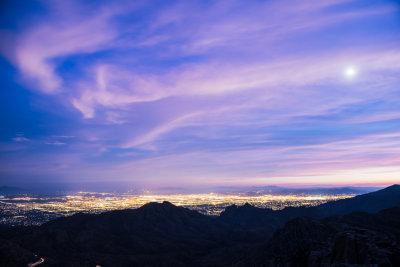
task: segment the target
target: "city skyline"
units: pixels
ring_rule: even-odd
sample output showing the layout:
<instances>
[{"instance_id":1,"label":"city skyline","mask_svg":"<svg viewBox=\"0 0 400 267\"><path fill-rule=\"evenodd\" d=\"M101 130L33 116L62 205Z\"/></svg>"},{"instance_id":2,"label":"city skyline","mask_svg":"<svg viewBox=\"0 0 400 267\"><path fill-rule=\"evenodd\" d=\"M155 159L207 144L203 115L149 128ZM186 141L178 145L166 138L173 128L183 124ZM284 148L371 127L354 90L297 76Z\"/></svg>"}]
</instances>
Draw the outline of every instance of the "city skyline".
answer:
<instances>
[{"instance_id":1,"label":"city skyline","mask_svg":"<svg viewBox=\"0 0 400 267\"><path fill-rule=\"evenodd\" d=\"M129 183L140 188L282 185L292 187L312 186L386 186L400 182L400 5L395 1L312 0L308 1L170 1L7 1L1 6L0 27L0 59L1 77L0 185L64 184L73 183Z\"/></svg>"}]
</instances>

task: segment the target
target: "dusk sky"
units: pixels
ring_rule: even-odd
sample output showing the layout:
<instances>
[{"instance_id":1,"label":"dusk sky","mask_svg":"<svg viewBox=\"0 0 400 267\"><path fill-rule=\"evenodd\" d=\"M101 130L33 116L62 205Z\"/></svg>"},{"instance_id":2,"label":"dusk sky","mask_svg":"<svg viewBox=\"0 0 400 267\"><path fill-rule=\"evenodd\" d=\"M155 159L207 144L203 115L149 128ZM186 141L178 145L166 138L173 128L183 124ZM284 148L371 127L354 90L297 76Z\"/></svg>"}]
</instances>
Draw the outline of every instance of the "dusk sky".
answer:
<instances>
[{"instance_id":1,"label":"dusk sky","mask_svg":"<svg viewBox=\"0 0 400 267\"><path fill-rule=\"evenodd\" d=\"M400 182L400 2L383 0L226 1L2 1L0 19L1 118L0 137L0 185L19 185L41 183L127 182L140 187L152 188L168 186L315 185L373 185L384 186Z\"/></svg>"}]
</instances>

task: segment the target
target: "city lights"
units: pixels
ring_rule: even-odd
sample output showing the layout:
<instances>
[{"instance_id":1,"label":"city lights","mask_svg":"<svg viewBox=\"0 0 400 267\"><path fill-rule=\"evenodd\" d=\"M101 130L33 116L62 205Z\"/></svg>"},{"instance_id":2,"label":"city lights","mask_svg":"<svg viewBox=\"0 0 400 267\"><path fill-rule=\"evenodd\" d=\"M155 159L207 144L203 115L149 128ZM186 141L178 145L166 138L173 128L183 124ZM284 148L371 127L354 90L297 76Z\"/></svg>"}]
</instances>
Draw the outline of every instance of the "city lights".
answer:
<instances>
[{"instance_id":1,"label":"city lights","mask_svg":"<svg viewBox=\"0 0 400 267\"><path fill-rule=\"evenodd\" d=\"M182 194L160 195L138 195L126 193L111 193L79 192L73 194L61 196L23 196L3 198L0 202L0 207L3 211L0 217L0 224L17 225L39 225L45 222L58 217L71 215L79 212L96 214L107 211L133 208L137 208L149 202L159 202L168 201L175 205L185 207L207 215L219 215L227 206L234 205L243 205L247 203L257 207L278 210L286 207L313 206L319 205L331 201L355 196L353 195L266 195L250 196L243 194L217 194L213 193L205 194Z\"/></svg>"}]
</instances>

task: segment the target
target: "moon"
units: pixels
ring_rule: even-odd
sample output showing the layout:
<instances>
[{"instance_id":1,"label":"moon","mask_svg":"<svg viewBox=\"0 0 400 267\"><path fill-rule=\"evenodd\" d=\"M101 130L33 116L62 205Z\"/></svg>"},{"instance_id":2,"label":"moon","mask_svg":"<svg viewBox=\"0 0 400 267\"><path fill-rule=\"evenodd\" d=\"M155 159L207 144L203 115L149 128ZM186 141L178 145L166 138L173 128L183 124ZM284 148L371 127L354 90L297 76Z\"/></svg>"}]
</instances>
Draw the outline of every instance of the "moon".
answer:
<instances>
[{"instance_id":1,"label":"moon","mask_svg":"<svg viewBox=\"0 0 400 267\"><path fill-rule=\"evenodd\" d=\"M351 78L357 75L357 69L353 67L348 67L346 68L344 73L347 78Z\"/></svg>"}]
</instances>

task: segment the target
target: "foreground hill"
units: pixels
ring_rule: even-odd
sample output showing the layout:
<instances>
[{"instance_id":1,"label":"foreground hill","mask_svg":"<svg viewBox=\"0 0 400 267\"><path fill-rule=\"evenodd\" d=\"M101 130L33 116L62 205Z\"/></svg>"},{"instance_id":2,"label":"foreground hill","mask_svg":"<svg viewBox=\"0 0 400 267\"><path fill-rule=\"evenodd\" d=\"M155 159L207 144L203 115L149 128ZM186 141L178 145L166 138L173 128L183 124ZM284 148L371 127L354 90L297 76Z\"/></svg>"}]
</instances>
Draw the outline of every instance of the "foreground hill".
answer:
<instances>
[{"instance_id":1,"label":"foreground hill","mask_svg":"<svg viewBox=\"0 0 400 267\"><path fill-rule=\"evenodd\" d=\"M238 251L242 252L257 243L255 234L241 230L236 230L214 217L206 216L194 211L182 207L178 207L168 202L161 203L149 203L140 208L107 212L97 215L79 214L54 220L39 227L23 228L13 228L3 231L3 237L16 244L45 257L47 265L68 266L178 266L196 265L201 267L200 260L206 256L213 257L212 261L230 263L233 259L231 255ZM234 259L245 266L245 258Z\"/></svg>"},{"instance_id":2,"label":"foreground hill","mask_svg":"<svg viewBox=\"0 0 400 267\"><path fill-rule=\"evenodd\" d=\"M400 207L386 209L374 214L362 212L355 212L346 215L330 217L320 220L307 217L300 217L286 223L284 227L275 232L273 238L269 241L265 247L265 253L257 262L269 266L400 266Z\"/></svg>"},{"instance_id":3,"label":"foreground hill","mask_svg":"<svg viewBox=\"0 0 400 267\"><path fill-rule=\"evenodd\" d=\"M395 266L399 261L399 253L400 235L397 227L400 223L400 208L392 208L400 205L400 186L395 185L382 190L348 199L328 203L312 208L289 208L279 211L256 208L250 205L228 207L219 217L210 217L182 207L177 207L168 202L147 204L140 208L108 212L97 215L79 214L51 221L39 227L4 228L0 232L0 238L6 241L0 248L0 266L21 266L22 261L36 262L41 256L46 260L39 266L234 266L346 266L340 264L384 264L381 266Z\"/></svg>"}]
</instances>

